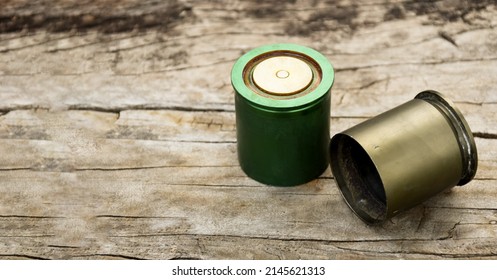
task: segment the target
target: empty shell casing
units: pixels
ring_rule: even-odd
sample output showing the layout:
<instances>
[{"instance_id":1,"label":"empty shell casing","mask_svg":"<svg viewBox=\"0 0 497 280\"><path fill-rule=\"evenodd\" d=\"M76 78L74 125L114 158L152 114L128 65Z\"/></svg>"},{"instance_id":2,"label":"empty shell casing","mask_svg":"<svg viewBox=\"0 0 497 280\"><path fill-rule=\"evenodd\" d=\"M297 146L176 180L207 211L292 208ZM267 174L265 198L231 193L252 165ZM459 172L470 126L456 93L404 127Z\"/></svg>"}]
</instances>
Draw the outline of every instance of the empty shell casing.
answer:
<instances>
[{"instance_id":1,"label":"empty shell casing","mask_svg":"<svg viewBox=\"0 0 497 280\"><path fill-rule=\"evenodd\" d=\"M477 168L477 151L471 130L460 112L451 102L435 91L425 91L420 93L412 100L336 135L332 139L330 145L331 169L342 195L352 210L363 220L368 223L381 222L424 201L434 195L448 188L468 183L475 175Z\"/></svg>"},{"instance_id":2,"label":"empty shell casing","mask_svg":"<svg viewBox=\"0 0 497 280\"><path fill-rule=\"evenodd\" d=\"M238 158L241 167L248 176L260 182L277 186L288 186L302 184L319 176L328 167L328 160L330 105L330 91L334 78L333 68L325 57L313 49L293 44L275 44L260 47L252 50L240 57L233 67L231 75L232 84L235 91L235 100Z\"/></svg>"}]
</instances>

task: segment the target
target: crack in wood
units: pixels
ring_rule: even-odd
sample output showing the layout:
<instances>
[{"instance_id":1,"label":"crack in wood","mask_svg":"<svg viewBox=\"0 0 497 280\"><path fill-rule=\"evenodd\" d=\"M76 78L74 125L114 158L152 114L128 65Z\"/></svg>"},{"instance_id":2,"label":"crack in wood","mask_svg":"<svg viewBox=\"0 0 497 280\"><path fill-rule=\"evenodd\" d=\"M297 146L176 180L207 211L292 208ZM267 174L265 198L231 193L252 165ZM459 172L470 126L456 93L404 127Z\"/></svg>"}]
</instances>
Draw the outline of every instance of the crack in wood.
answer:
<instances>
[{"instance_id":1,"label":"crack in wood","mask_svg":"<svg viewBox=\"0 0 497 280\"><path fill-rule=\"evenodd\" d=\"M0 53L4 53L8 52L21 50L38 46L41 46L48 43L71 38L78 36L75 34L71 34L71 35L63 37L53 38L48 39L38 43L25 45L22 46L17 48L10 48L0 49Z\"/></svg>"},{"instance_id":2,"label":"crack in wood","mask_svg":"<svg viewBox=\"0 0 497 280\"><path fill-rule=\"evenodd\" d=\"M171 111L194 112L236 112L232 109L212 108L201 108L181 106L171 106L149 105L134 105L126 106L108 107L80 104L75 105L69 105L68 110L94 111L101 112L116 113L120 113L123 111L133 110L142 111Z\"/></svg>"},{"instance_id":3,"label":"crack in wood","mask_svg":"<svg viewBox=\"0 0 497 280\"><path fill-rule=\"evenodd\" d=\"M418 232L422 227L425 223L427 215L427 207L425 206L423 206L422 215L418 223L418 225L416 229L416 232Z\"/></svg>"},{"instance_id":4,"label":"crack in wood","mask_svg":"<svg viewBox=\"0 0 497 280\"><path fill-rule=\"evenodd\" d=\"M169 260L202 260L202 258L187 256L185 256L181 254L180 256L176 256L168 259Z\"/></svg>"},{"instance_id":5,"label":"crack in wood","mask_svg":"<svg viewBox=\"0 0 497 280\"><path fill-rule=\"evenodd\" d=\"M0 106L0 112L3 114L7 114L11 112L11 111L15 111L30 110L35 111L39 110L43 111L47 111L51 108L47 107L38 105L29 104L31 105L12 106L5 107L1 108Z\"/></svg>"},{"instance_id":6,"label":"crack in wood","mask_svg":"<svg viewBox=\"0 0 497 280\"><path fill-rule=\"evenodd\" d=\"M477 177L472 180L483 181L493 181L497 180L497 178L487 177Z\"/></svg>"},{"instance_id":7,"label":"crack in wood","mask_svg":"<svg viewBox=\"0 0 497 280\"><path fill-rule=\"evenodd\" d=\"M444 253L433 252L415 251L408 251L404 250L388 251L372 250L356 249L337 246L335 247L346 251L373 254L397 255L415 255L434 256L444 258L478 258L493 257L497 256L497 253L481 254L474 254L468 253L470 254Z\"/></svg>"},{"instance_id":8,"label":"crack in wood","mask_svg":"<svg viewBox=\"0 0 497 280\"><path fill-rule=\"evenodd\" d=\"M147 166L127 167L117 167L113 168L113 167L108 168L102 167L94 167L84 168L86 167L80 168L75 168L72 170L81 172L88 171L105 171L109 172L114 171L138 170L155 169L169 168L176 167L180 167L178 166L174 166L170 165L172 166Z\"/></svg>"},{"instance_id":9,"label":"crack in wood","mask_svg":"<svg viewBox=\"0 0 497 280\"><path fill-rule=\"evenodd\" d=\"M75 50L76 49L90 46L102 43L103 42L89 42L91 43L87 43L71 47L61 48L57 48L51 49L44 51L47 53L53 53L67 51ZM10 51L12 50L7 50Z\"/></svg>"},{"instance_id":10,"label":"crack in wood","mask_svg":"<svg viewBox=\"0 0 497 280\"><path fill-rule=\"evenodd\" d=\"M376 64L360 66L352 67L334 68L335 72L343 72L352 71L352 72L360 70L381 67L401 66L410 65L437 65L444 64L461 63L472 62L489 61L493 61L497 60L497 57L489 57L487 58L470 58L466 59L446 60L432 61L410 62L394 63Z\"/></svg>"},{"instance_id":11,"label":"crack in wood","mask_svg":"<svg viewBox=\"0 0 497 280\"><path fill-rule=\"evenodd\" d=\"M54 237L57 235L53 234L42 234L38 235L0 235L1 238L37 238L50 237Z\"/></svg>"},{"instance_id":12,"label":"crack in wood","mask_svg":"<svg viewBox=\"0 0 497 280\"><path fill-rule=\"evenodd\" d=\"M496 133L480 132L473 132L473 136L477 138L490 139L497 139L497 135Z\"/></svg>"},{"instance_id":13,"label":"crack in wood","mask_svg":"<svg viewBox=\"0 0 497 280\"><path fill-rule=\"evenodd\" d=\"M442 240L453 239L455 232L457 226L461 224L461 221L456 222L449 230L448 229L447 236L439 238L438 240Z\"/></svg>"},{"instance_id":14,"label":"crack in wood","mask_svg":"<svg viewBox=\"0 0 497 280\"><path fill-rule=\"evenodd\" d=\"M437 206L427 205L424 207L434 209L451 209L464 210L468 210L485 211L497 211L497 206L496 208L486 207L468 207L450 206Z\"/></svg>"},{"instance_id":15,"label":"crack in wood","mask_svg":"<svg viewBox=\"0 0 497 280\"><path fill-rule=\"evenodd\" d=\"M165 216L142 216L122 215L112 215L109 214L105 215L97 215L93 217L98 218L106 218L125 219L182 219L182 220L186 219L185 217Z\"/></svg>"},{"instance_id":16,"label":"crack in wood","mask_svg":"<svg viewBox=\"0 0 497 280\"><path fill-rule=\"evenodd\" d=\"M150 234L141 234L119 235L110 235L107 237L116 238L137 238L146 237L144 238L153 237L168 237L183 236L195 238L229 238L236 239L259 240L281 241L290 242L306 242L331 244L338 243L371 243L392 242L413 241L411 242L424 241L435 241L438 239L424 238L394 238L364 239L357 240L349 239L351 240L330 239L308 238L281 237L269 236L238 235L226 234L212 234L178 233L155 233Z\"/></svg>"},{"instance_id":17,"label":"crack in wood","mask_svg":"<svg viewBox=\"0 0 497 280\"><path fill-rule=\"evenodd\" d=\"M122 254L102 253L95 253L95 254L75 255L71 256L71 258L78 258L82 257L85 258L102 257L117 258L133 260L148 260L145 258L141 258L139 257L126 255Z\"/></svg>"},{"instance_id":18,"label":"crack in wood","mask_svg":"<svg viewBox=\"0 0 497 280\"><path fill-rule=\"evenodd\" d=\"M363 90L373 86L379 83L384 82L388 82L393 78L391 77L386 77L388 78L378 79L374 80L366 84L362 85L358 87L354 87L344 88L341 90ZM345 94L343 94L340 98L338 105L340 105L343 101Z\"/></svg>"},{"instance_id":19,"label":"crack in wood","mask_svg":"<svg viewBox=\"0 0 497 280\"><path fill-rule=\"evenodd\" d=\"M52 248L69 249L79 249L83 247L76 246L66 245L62 245L48 244L47 247Z\"/></svg>"},{"instance_id":20,"label":"crack in wood","mask_svg":"<svg viewBox=\"0 0 497 280\"><path fill-rule=\"evenodd\" d=\"M271 186L263 185L250 185L238 184L234 185L222 184L206 184L186 183L174 183L170 185L177 186L186 186L205 187L224 188L266 188ZM247 177L245 176L244 176L242 177Z\"/></svg>"},{"instance_id":21,"label":"crack in wood","mask_svg":"<svg viewBox=\"0 0 497 280\"><path fill-rule=\"evenodd\" d=\"M497 101L483 101L479 102L471 101L456 101L453 103L459 104L476 105L476 106L491 105L497 104Z\"/></svg>"},{"instance_id":22,"label":"crack in wood","mask_svg":"<svg viewBox=\"0 0 497 280\"><path fill-rule=\"evenodd\" d=\"M184 168L196 168L194 169L203 168L226 168L239 167L239 165L204 165L200 166L194 165L169 165L165 166L159 166L127 167L118 167L112 168L98 167L76 168L72 170L76 172L95 171L122 171L131 170L152 169L161 169ZM223 186L221 185L214 185L217 186ZM204 186L209 186L207 185L201 185Z\"/></svg>"},{"instance_id":23,"label":"crack in wood","mask_svg":"<svg viewBox=\"0 0 497 280\"><path fill-rule=\"evenodd\" d=\"M14 168L4 167L0 167L0 171L14 171L29 170L33 170L33 168L29 167L22 167Z\"/></svg>"},{"instance_id":24,"label":"crack in wood","mask_svg":"<svg viewBox=\"0 0 497 280\"><path fill-rule=\"evenodd\" d=\"M60 216L42 216L24 215L0 215L0 218L10 218L29 219L65 219L68 217Z\"/></svg>"},{"instance_id":25,"label":"crack in wood","mask_svg":"<svg viewBox=\"0 0 497 280\"><path fill-rule=\"evenodd\" d=\"M20 258L36 260L50 260L50 258L47 258L38 256L23 254L0 254L0 258Z\"/></svg>"},{"instance_id":26,"label":"crack in wood","mask_svg":"<svg viewBox=\"0 0 497 280\"><path fill-rule=\"evenodd\" d=\"M183 143L191 143L212 144L235 144L238 142L234 140L218 141L197 140L184 140L164 139L145 139L141 138L123 137L115 137L109 138L109 137L106 139L111 139L132 140L141 140L159 142ZM225 131L227 130L222 130Z\"/></svg>"},{"instance_id":27,"label":"crack in wood","mask_svg":"<svg viewBox=\"0 0 497 280\"><path fill-rule=\"evenodd\" d=\"M456 47L458 47L458 46L455 40L451 35L444 31L439 31L438 36L451 44Z\"/></svg>"}]
</instances>

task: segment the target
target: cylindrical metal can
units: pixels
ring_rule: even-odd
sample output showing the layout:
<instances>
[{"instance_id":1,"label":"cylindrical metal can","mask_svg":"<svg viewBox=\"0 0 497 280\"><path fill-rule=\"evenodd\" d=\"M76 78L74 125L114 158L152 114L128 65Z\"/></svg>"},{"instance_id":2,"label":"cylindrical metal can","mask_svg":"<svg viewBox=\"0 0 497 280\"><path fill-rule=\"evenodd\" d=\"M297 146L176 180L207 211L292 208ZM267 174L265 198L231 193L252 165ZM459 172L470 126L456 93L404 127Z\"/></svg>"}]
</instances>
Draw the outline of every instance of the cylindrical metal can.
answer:
<instances>
[{"instance_id":1,"label":"cylindrical metal can","mask_svg":"<svg viewBox=\"0 0 497 280\"><path fill-rule=\"evenodd\" d=\"M334 79L334 72L332 66L322 54L310 48L292 44L272 44L253 49L238 59L232 69L231 80L235 93L235 102L238 158L241 167L248 176L262 183L278 186L290 186L305 183L319 176L328 166L330 103L330 92Z\"/></svg>"},{"instance_id":2,"label":"cylindrical metal can","mask_svg":"<svg viewBox=\"0 0 497 280\"><path fill-rule=\"evenodd\" d=\"M331 169L342 195L349 206L362 220L368 223L381 222L424 201L430 197L448 188L468 183L475 175L477 168L477 152L472 133L462 114L451 102L435 91L425 91L420 93L412 100L334 136L330 144Z\"/></svg>"}]
</instances>

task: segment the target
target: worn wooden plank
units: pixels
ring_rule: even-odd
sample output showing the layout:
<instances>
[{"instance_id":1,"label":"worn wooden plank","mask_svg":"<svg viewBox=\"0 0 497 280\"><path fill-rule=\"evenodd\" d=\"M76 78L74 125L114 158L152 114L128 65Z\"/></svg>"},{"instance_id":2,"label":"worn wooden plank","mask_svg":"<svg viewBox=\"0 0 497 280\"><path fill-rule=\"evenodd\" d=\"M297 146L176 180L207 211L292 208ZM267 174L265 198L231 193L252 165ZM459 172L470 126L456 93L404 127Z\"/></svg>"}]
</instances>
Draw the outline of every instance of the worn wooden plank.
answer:
<instances>
[{"instance_id":1,"label":"worn wooden plank","mask_svg":"<svg viewBox=\"0 0 497 280\"><path fill-rule=\"evenodd\" d=\"M106 259L111 258L210 258L300 259L495 258L496 227L497 133L495 124L497 100L495 81L497 68L496 45L497 8L494 1L335 1L279 1L275 4L256 1L91 1L93 5L67 0L57 2L8 0L0 12L0 165L0 258ZM242 53L258 45L277 42L292 42L313 47L325 54L335 66L336 78L332 98L331 133L336 133L413 98L416 93L427 88L437 89L455 101L473 129L479 151L479 169L474 181L441 194L379 226L368 226L359 221L344 204L329 170L310 183L292 188L267 187L247 177L238 166L233 96L229 76L231 66Z\"/></svg>"},{"instance_id":2,"label":"worn wooden plank","mask_svg":"<svg viewBox=\"0 0 497 280\"><path fill-rule=\"evenodd\" d=\"M357 28L352 36L340 30L332 33L319 30L306 36L288 37L285 26L270 20L242 20L228 26L219 17L201 9L196 12L205 23L183 23L174 34L152 31L132 34L122 33L110 34L103 38L98 31L90 31L81 35L40 32L32 36L24 36L3 41L2 51L7 52L2 69L3 76L2 104L5 109L23 106L48 107L90 107L118 109L130 107L168 107L172 106L232 110L232 98L228 73L233 62L244 51L256 45L270 42L289 41L314 47L326 54L341 73L337 76L335 91L341 101L336 108L341 115L360 114L371 116L402 102L424 88L435 88L456 97L455 101L481 102L495 102L492 70L496 59L493 43L495 36L493 10L492 6L478 15L483 18L474 23L449 22L442 26L426 24L425 16L380 22L369 28ZM309 9L310 19L319 15L319 8ZM448 34L457 45L456 47L439 34ZM371 102L383 100L381 108ZM68 57L72 63L58 63ZM174 79L175 84L163 83ZM29 81L23 78L24 75L30 75ZM321 38L316 41L316 32ZM32 67L25 67L30 61ZM70 80L67 75L74 75ZM247 32L254 29L255 33Z\"/></svg>"},{"instance_id":3,"label":"worn wooden plank","mask_svg":"<svg viewBox=\"0 0 497 280\"><path fill-rule=\"evenodd\" d=\"M401 215L380 227L366 226L348 210L330 179L324 178L298 188L275 188L263 186L216 185L174 182L174 173L166 169L152 170L119 171L111 174L106 171L85 171L72 174L54 174L46 172L35 174L31 171L11 171L3 176L2 205L12 205L9 209L2 209L2 237L8 241L4 248L8 251L34 241L61 247L47 249L57 251L58 256L70 248L74 248L72 256L85 253L127 255L143 258L164 257L179 257L166 249L160 256L157 250L151 253L143 252L137 255L129 254L130 247L113 250L112 244L142 242L155 244L168 237L189 240L206 237L251 240L256 243L267 238L269 244L287 240L297 242L322 244L345 244L350 250L367 251L365 243L369 244L372 253L376 250L397 253L400 247L407 251L398 257L409 257L412 253L421 251L429 257L463 257L469 246L481 246L480 250L471 252L482 257L493 255L494 246L487 246L495 237L496 206L494 182L476 180L471 186L458 188L451 192L434 198L423 205ZM46 256L45 246L33 246L38 253L29 253L30 248L21 250L25 255ZM243 257L242 251L251 246L249 242L232 251L233 257ZM13 205L8 199L31 201L29 205ZM175 243L164 243L160 248L174 248ZM34 216L18 216L10 213L22 213L30 212ZM198 182L202 182L203 176L197 174ZM195 172L189 172L190 176L195 176Z\"/></svg>"},{"instance_id":4,"label":"worn wooden plank","mask_svg":"<svg viewBox=\"0 0 497 280\"><path fill-rule=\"evenodd\" d=\"M5 156L0 161L0 169L28 168L51 171L58 170L106 169L211 166L230 167L239 165L236 158L236 138L234 113L222 112L144 111L124 111L119 114L90 111L63 111L58 113L42 111L15 110L0 117L1 150ZM477 178L496 179L494 169L497 164L494 139L477 137L476 141L480 156L480 164ZM332 133L337 133L364 120L365 118L333 118L331 120ZM20 160L18 154L26 154Z\"/></svg>"},{"instance_id":5,"label":"worn wooden plank","mask_svg":"<svg viewBox=\"0 0 497 280\"><path fill-rule=\"evenodd\" d=\"M15 110L1 117L2 134L10 137L5 143L22 140L13 147L36 147L41 154L31 153L21 170L1 171L2 236L8 240L5 257L106 258L221 258L225 256L237 258L327 258L407 258L492 257L492 247L468 254L468 247L490 243L495 232L495 168L482 163L496 164L493 139L476 138L482 159L476 181L440 195L380 227L368 227L358 220L344 204L328 169L319 179L300 187L292 188L267 187L246 177L237 165L234 144L236 138L233 124L234 114L225 112L124 111L118 114L89 111L38 112ZM332 118L332 124L341 129L361 120L352 118ZM217 242L239 242L236 252L229 246L208 250L197 246L212 247ZM285 241L302 246L302 252L286 251ZM73 147L76 131L88 137ZM253 248L253 242L267 245L263 253ZM94 146L98 148L84 150L85 157L77 148ZM13 169L8 163L2 162L2 169ZM52 149L65 147L59 155ZM83 132L92 126L93 135ZM57 235L64 228L64 238ZM38 161L41 168L31 165ZM177 158L187 159L183 161L170 160ZM136 248L128 243L141 245ZM30 217L18 213L30 213ZM29 204L17 203L28 200ZM178 126L182 128L171 133Z\"/></svg>"}]
</instances>

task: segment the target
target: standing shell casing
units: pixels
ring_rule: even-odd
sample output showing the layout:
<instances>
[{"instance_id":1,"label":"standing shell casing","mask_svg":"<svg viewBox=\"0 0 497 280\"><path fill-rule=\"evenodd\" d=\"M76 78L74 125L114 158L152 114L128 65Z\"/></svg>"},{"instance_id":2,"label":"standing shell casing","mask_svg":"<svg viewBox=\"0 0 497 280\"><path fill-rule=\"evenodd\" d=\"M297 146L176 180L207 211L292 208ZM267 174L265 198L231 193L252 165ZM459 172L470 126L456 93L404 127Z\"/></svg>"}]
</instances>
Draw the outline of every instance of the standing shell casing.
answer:
<instances>
[{"instance_id":1,"label":"standing shell casing","mask_svg":"<svg viewBox=\"0 0 497 280\"><path fill-rule=\"evenodd\" d=\"M319 176L328 167L328 159L330 112L330 92L334 79L334 72L332 66L322 54L310 48L292 44L274 44L260 47L252 50L240 57L233 67L231 75L232 84L235 91L235 101L238 157L241 168L249 177L266 184L278 186L289 186L303 184Z\"/></svg>"}]
</instances>

